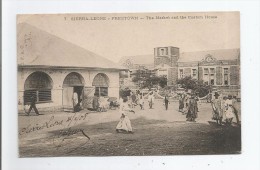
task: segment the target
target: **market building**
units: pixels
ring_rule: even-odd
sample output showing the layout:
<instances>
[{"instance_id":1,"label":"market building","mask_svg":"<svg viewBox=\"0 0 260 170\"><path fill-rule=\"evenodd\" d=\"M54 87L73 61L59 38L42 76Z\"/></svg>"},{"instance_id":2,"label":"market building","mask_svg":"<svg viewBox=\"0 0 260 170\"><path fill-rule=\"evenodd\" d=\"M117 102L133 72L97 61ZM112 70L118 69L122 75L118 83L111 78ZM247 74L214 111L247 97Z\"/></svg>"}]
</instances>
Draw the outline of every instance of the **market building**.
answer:
<instances>
[{"instance_id":1,"label":"market building","mask_svg":"<svg viewBox=\"0 0 260 170\"><path fill-rule=\"evenodd\" d=\"M119 97L119 76L121 71L125 71L126 69L107 59L58 37L33 26L26 23L22 23L17 26L17 35L18 75L18 109L23 110L24 106L30 102L30 96L33 94L37 96L37 108L72 108L72 99L73 93L77 92L79 99L83 100L84 107L91 107L88 99L94 96Z\"/></svg>"}]
</instances>

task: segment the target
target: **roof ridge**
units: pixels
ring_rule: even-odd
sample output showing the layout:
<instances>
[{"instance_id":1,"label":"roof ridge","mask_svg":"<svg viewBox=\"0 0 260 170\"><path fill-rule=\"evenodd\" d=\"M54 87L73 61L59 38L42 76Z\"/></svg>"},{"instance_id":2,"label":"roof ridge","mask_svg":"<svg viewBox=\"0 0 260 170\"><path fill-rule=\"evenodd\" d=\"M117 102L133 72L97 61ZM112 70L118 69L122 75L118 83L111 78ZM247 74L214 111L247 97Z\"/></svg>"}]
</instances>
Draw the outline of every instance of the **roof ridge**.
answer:
<instances>
[{"instance_id":1,"label":"roof ridge","mask_svg":"<svg viewBox=\"0 0 260 170\"><path fill-rule=\"evenodd\" d=\"M240 50L240 48L228 48L224 49L220 49L208 50L194 51L181 52L180 54L185 53L190 53L201 52L205 52L216 51L227 50L225 51L230 50Z\"/></svg>"}]
</instances>

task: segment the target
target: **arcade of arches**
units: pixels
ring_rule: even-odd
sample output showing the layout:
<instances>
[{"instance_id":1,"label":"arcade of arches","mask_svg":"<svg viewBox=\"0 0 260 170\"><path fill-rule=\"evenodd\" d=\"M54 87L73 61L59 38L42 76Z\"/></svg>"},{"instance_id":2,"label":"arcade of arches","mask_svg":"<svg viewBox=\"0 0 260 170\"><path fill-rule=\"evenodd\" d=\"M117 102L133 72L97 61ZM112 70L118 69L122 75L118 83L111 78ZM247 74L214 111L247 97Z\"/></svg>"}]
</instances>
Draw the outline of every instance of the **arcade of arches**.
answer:
<instances>
[{"instance_id":1,"label":"arcade of arches","mask_svg":"<svg viewBox=\"0 0 260 170\"><path fill-rule=\"evenodd\" d=\"M80 73L76 72L70 72L68 73L64 71L62 76L60 72L53 73L42 71L34 71L28 75L28 77L24 79L24 84L21 96L23 101L21 104L26 105L30 103L30 99L32 95L37 95L37 103L43 103L38 107L48 107L55 106L72 107L72 97L75 92L78 94L79 101L89 96L106 96L113 95L110 97L118 97L117 92L119 95L119 81L118 72L109 72L108 75L104 73L92 72L91 73L82 71ZM110 85L112 79L112 87ZM91 91L91 93L88 92Z\"/></svg>"}]
</instances>

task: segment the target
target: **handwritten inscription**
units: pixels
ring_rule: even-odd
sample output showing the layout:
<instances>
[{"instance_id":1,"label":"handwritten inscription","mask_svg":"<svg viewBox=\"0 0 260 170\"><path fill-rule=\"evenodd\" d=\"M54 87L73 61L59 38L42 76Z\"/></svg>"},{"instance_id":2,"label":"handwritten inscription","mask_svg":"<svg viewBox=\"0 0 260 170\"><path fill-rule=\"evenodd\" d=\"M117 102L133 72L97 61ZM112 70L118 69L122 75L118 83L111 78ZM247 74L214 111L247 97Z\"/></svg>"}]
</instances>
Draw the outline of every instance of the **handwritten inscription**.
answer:
<instances>
[{"instance_id":1,"label":"handwritten inscription","mask_svg":"<svg viewBox=\"0 0 260 170\"><path fill-rule=\"evenodd\" d=\"M70 136L80 133L89 140L90 140L90 138L84 131L84 129L80 128L76 128L74 129L70 127L71 128L65 129L63 129L59 131L57 135L54 136L53 141L54 146L55 144L56 149L58 149L63 146L64 146L66 140L70 142L74 141L75 140L77 139L73 138L69 138Z\"/></svg>"},{"instance_id":2,"label":"handwritten inscription","mask_svg":"<svg viewBox=\"0 0 260 170\"><path fill-rule=\"evenodd\" d=\"M74 125L76 125L78 121L85 120L87 116L88 113L83 114L79 114L75 113L74 115L66 117L65 119L56 119L54 115L51 116L49 120L43 123L39 124L38 123L34 124L35 125L30 124L26 127L22 128L19 132L19 135L22 135L34 132L39 131L46 129L53 128L58 126L63 127L68 127Z\"/></svg>"}]
</instances>

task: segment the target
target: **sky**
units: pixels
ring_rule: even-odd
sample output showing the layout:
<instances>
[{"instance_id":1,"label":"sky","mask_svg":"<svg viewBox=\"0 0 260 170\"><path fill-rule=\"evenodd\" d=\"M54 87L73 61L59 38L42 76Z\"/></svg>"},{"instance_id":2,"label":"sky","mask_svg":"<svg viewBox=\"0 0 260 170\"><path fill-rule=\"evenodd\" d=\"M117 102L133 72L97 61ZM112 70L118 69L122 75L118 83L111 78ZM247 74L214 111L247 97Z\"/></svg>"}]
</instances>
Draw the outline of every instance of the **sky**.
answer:
<instances>
[{"instance_id":1,"label":"sky","mask_svg":"<svg viewBox=\"0 0 260 170\"><path fill-rule=\"evenodd\" d=\"M240 27L239 12L211 12L209 13L145 13L119 14L73 14L31 15L19 15L17 18L17 23L27 23L47 32L55 35L66 40L111 60L117 62L124 56L130 56L152 54L155 47L174 46L180 48L180 52L202 51L220 49L225 49L240 48ZM161 18L156 20L156 16ZM107 20L101 20L105 18Z\"/></svg>"}]
</instances>

